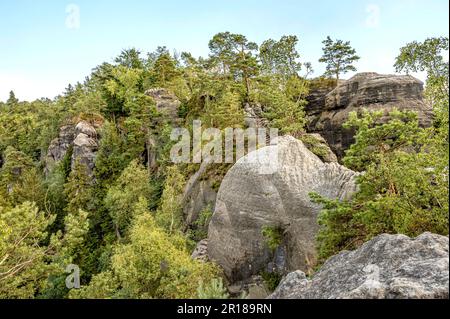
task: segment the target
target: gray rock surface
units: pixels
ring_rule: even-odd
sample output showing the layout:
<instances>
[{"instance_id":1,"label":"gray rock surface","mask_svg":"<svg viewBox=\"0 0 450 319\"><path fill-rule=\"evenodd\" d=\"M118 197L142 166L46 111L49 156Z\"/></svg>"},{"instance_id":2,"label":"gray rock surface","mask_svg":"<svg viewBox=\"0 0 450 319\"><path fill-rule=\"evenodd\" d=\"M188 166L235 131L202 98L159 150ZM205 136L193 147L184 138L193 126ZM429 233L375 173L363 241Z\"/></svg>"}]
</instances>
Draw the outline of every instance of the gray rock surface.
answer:
<instances>
[{"instance_id":1,"label":"gray rock surface","mask_svg":"<svg viewBox=\"0 0 450 319\"><path fill-rule=\"evenodd\" d=\"M199 260L204 262L208 261L207 251L208 241L207 239L206 239L199 241L191 256L191 258L195 260Z\"/></svg>"},{"instance_id":2,"label":"gray rock surface","mask_svg":"<svg viewBox=\"0 0 450 319\"><path fill-rule=\"evenodd\" d=\"M268 125L268 121L263 116L263 111L262 106L258 104L254 104L252 105L248 103L247 102L244 106L244 120L246 127L250 128L254 128L265 127Z\"/></svg>"},{"instance_id":3,"label":"gray rock surface","mask_svg":"<svg viewBox=\"0 0 450 319\"><path fill-rule=\"evenodd\" d=\"M154 88L146 91L145 94L153 98L156 104L156 109L163 114L164 118L168 119L170 121L175 122L179 121L178 111L181 103L178 99L173 93L166 89L162 88Z\"/></svg>"},{"instance_id":4,"label":"gray rock surface","mask_svg":"<svg viewBox=\"0 0 450 319\"><path fill-rule=\"evenodd\" d=\"M49 173L55 165L55 164L63 159L73 142L75 133L75 129L73 125L65 125L60 128L59 134L57 138L53 139L50 143L45 159L46 164L44 170L45 174Z\"/></svg>"},{"instance_id":5,"label":"gray rock surface","mask_svg":"<svg viewBox=\"0 0 450 319\"><path fill-rule=\"evenodd\" d=\"M209 209L212 211L214 210L217 193L212 186L212 182L208 180L200 180L194 184L189 196L186 200L183 207L183 212L186 225L192 225L198 220L200 213L205 209Z\"/></svg>"},{"instance_id":6,"label":"gray rock surface","mask_svg":"<svg viewBox=\"0 0 450 319\"><path fill-rule=\"evenodd\" d=\"M263 226L281 228L283 232L282 246L286 269L290 271L300 269L308 272L316 260L315 237L318 229L317 216L322 207L311 202L309 192L316 192L329 198L347 199L357 190L354 178L356 173L336 163L325 163L307 149L301 141L289 136L279 137L278 144L265 147L253 152L242 158L229 170L222 183L217 196L215 211L209 226L208 235L208 257L222 266L228 279L233 282L248 278L266 269L269 263L273 262L274 252L268 247L266 238L262 235ZM264 169L268 163L271 169Z\"/></svg>"},{"instance_id":7,"label":"gray rock surface","mask_svg":"<svg viewBox=\"0 0 450 319\"><path fill-rule=\"evenodd\" d=\"M52 140L47 152L46 159L45 173L48 174L57 163L64 159L69 149L72 147L71 167L73 168L77 160L87 166L89 175L92 175L94 167L95 155L98 149L98 137L96 129L94 126L85 121L81 121L75 125L66 125L61 127L59 135L56 139Z\"/></svg>"},{"instance_id":8,"label":"gray rock surface","mask_svg":"<svg viewBox=\"0 0 450 319\"><path fill-rule=\"evenodd\" d=\"M412 76L400 75L383 75L375 73L359 73L350 79L340 83L332 92L327 88L312 90L309 98L310 104L305 109L310 121L308 127L308 132L318 133L325 138L333 151L339 158L343 156L345 151L353 142L354 131L342 128L350 112L360 111L364 108L368 110L383 110L387 113L394 108L418 112L419 120L422 126L430 126L432 119L432 109L423 99L423 83ZM386 121L389 117L385 117L382 121Z\"/></svg>"},{"instance_id":9,"label":"gray rock surface","mask_svg":"<svg viewBox=\"0 0 450 319\"><path fill-rule=\"evenodd\" d=\"M425 233L414 239L401 235L381 235L369 241L355 251L345 251L330 258L309 281L303 272L299 271L291 273L284 278L277 289L269 298L276 299L393 299L401 298L412 299L449 298L449 241L448 237L429 233Z\"/></svg>"},{"instance_id":10,"label":"gray rock surface","mask_svg":"<svg viewBox=\"0 0 450 319\"><path fill-rule=\"evenodd\" d=\"M73 142L72 167L73 168L77 160L81 163L87 166L88 170L88 174L91 175L93 171L95 162L95 156L98 149L98 142L96 129L92 125L85 121L81 121L76 125L75 130L75 134L76 138Z\"/></svg>"}]
</instances>

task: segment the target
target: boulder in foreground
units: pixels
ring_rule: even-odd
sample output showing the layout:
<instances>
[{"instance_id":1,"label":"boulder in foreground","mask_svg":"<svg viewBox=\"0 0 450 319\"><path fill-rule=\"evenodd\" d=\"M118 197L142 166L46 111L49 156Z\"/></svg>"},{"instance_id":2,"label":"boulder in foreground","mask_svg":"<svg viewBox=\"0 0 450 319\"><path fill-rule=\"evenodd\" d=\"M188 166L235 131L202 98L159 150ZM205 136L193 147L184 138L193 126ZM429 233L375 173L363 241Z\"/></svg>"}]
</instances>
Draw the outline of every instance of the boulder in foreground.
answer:
<instances>
[{"instance_id":1,"label":"boulder in foreground","mask_svg":"<svg viewBox=\"0 0 450 319\"><path fill-rule=\"evenodd\" d=\"M381 235L369 241L355 251L345 251L330 258L309 281L303 272L299 271L291 273L284 278L277 289L269 298L274 299L449 299L449 237L429 233L425 233L414 239L401 235Z\"/></svg>"}]
</instances>

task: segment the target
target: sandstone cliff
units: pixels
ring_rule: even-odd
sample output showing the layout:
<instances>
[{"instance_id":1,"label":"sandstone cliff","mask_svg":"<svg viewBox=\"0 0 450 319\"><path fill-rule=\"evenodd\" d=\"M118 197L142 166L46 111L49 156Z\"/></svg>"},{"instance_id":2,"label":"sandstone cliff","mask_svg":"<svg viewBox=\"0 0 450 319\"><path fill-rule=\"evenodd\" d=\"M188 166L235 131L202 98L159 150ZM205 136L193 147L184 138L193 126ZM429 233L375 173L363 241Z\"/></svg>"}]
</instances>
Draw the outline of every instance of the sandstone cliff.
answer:
<instances>
[{"instance_id":1,"label":"sandstone cliff","mask_svg":"<svg viewBox=\"0 0 450 319\"><path fill-rule=\"evenodd\" d=\"M329 86L313 88L308 99L309 103L305 109L309 118L308 131L322 135L339 158L343 156L345 151L354 141L354 132L343 128L342 126L348 118L349 113L355 111L359 112L363 109L372 110L383 110L387 113L394 108L418 112L420 124L424 126L430 126L432 119L432 109L423 99L423 83L412 76L394 75L383 75L375 73L360 73L346 81L341 81L337 87L333 89Z\"/></svg>"}]
</instances>

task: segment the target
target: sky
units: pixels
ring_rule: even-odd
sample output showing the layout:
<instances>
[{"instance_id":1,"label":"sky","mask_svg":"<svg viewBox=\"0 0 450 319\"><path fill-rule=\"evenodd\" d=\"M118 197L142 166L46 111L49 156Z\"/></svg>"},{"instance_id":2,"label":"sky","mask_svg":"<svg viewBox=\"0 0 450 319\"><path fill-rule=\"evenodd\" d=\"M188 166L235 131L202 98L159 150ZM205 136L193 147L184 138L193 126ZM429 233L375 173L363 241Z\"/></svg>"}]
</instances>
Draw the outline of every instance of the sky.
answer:
<instances>
[{"instance_id":1,"label":"sky","mask_svg":"<svg viewBox=\"0 0 450 319\"><path fill-rule=\"evenodd\" d=\"M195 56L208 56L208 41L218 32L228 31L245 35L248 39L259 44L268 38L277 39L284 35L296 35L299 39L298 49L302 62L311 62L315 71L314 76L322 75L325 66L317 61L322 53L322 41L329 35L335 39L349 40L361 58L356 65L358 72L394 73L393 65L400 48L410 41L424 41L427 37L448 36L449 20L449 0L218 0L107 0L0 0L0 100L5 101L12 89L20 100L32 100L43 97L52 98L63 92L70 83L82 82L94 67L104 62L111 62L123 49L135 47L143 52L151 52L159 46L165 46L178 52L189 51ZM425 74L416 74L422 81ZM351 77L350 73L343 78Z\"/></svg>"}]
</instances>

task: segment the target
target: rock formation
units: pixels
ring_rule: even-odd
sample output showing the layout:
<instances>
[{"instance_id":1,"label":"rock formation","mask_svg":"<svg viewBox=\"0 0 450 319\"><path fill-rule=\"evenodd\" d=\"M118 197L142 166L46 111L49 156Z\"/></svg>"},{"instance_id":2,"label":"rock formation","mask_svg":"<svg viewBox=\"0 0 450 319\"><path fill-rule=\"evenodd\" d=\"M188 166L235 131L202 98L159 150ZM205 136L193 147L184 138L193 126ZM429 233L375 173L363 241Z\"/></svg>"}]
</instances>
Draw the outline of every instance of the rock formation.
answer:
<instances>
[{"instance_id":1,"label":"rock formation","mask_svg":"<svg viewBox=\"0 0 450 319\"><path fill-rule=\"evenodd\" d=\"M208 243L207 239L206 239L199 241L191 256L191 258L197 260L205 262L208 261L207 250Z\"/></svg>"},{"instance_id":2,"label":"rock formation","mask_svg":"<svg viewBox=\"0 0 450 319\"><path fill-rule=\"evenodd\" d=\"M430 125L432 120L432 108L423 101L423 83L412 76L394 75L382 75L375 73L360 73L348 80L342 82L332 91L329 86L319 88L313 88L308 99L309 103L305 110L310 120L307 131L322 135L339 158L343 156L345 151L353 142L354 131L342 128L350 112L360 111L364 108L368 110L384 110L388 112L394 108L401 110L410 110L418 113L420 124L424 126ZM385 116L384 120L389 119Z\"/></svg>"},{"instance_id":3,"label":"rock formation","mask_svg":"<svg viewBox=\"0 0 450 319\"><path fill-rule=\"evenodd\" d=\"M71 150L71 165L74 166L76 161L77 160L86 165L88 169L88 174L92 174L94 168L95 154L98 148L98 135L95 127L86 121L81 121L76 125L65 125L60 128L59 136L50 142L45 161L45 173L47 174L54 168L56 164L63 160L69 150Z\"/></svg>"},{"instance_id":4,"label":"rock formation","mask_svg":"<svg viewBox=\"0 0 450 319\"><path fill-rule=\"evenodd\" d=\"M415 239L402 235L381 235L371 240L353 252L345 251L329 259L309 281L303 272L299 271L291 273L284 278L277 289L269 298L278 299L343 299L394 299L399 298L412 299L449 298L449 237L425 233Z\"/></svg>"},{"instance_id":5,"label":"rock formation","mask_svg":"<svg viewBox=\"0 0 450 319\"><path fill-rule=\"evenodd\" d=\"M230 281L234 282L248 278L264 270L282 269L291 270L301 269L307 272L315 261L315 238L318 227L317 216L321 208L310 200L309 193L313 191L329 198L347 199L357 190L354 179L356 173L336 163L324 163L318 157L308 150L302 142L290 136L278 138L278 144L262 148L243 157L230 169L222 182L217 197L215 211L209 226L208 237L208 256L222 267ZM267 240L262 234L263 226L281 230L283 239L274 253L268 246Z\"/></svg>"},{"instance_id":6,"label":"rock formation","mask_svg":"<svg viewBox=\"0 0 450 319\"><path fill-rule=\"evenodd\" d=\"M180 120L178 115L179 109L181 103L175 95L168 90L163 88L154 88L146 91L144 94L153 98L156 104L156 109L167 119L171 121L176 122Z\"/></svg>"},{"instance_id":7,"label":"rock formation","mask_svg":"<svg viewBox=\"0 0 450 319\"><path fill-rule=\"evenodd\" d=\"M268 124L268 120L263 117L263 110L261 105L257 104L249 105L251 104L247 103L244 106L244 118L245 126L249 128L253 128L266 127Z\"/></svg>"},{"instance_id":8,"label":"rock formation","mask_svg":"<svg viewBox=\"0 0 450 319\"><path fill-rule=\"evenodd\" d=\"M209 209L214 210L217 193L213 188L212 181L208 180L201 180L194 183L193 187L189 196L184 203L183 208L183 213L186 225L191 225L195 223L199 217L200 212L205 209Z\"/></svg>"},{"instance_id":9,"label":"rock formation","mask_svg":"<svg viewBox=\"0 0 450 319\"><path fill-rule=\"evenodd\" d=\"M92 175L95 163L95 156L98 149L98 145L97 134L95 128L85 121L81 121L76 125L75 130L75 139L73 142L72 165L72 169L77 161L82 164L84 164L87 168L88 175Z\"/></svg>"},{"instance_id":10,"label":"rock formation","mask_svg":"<svg viewBox=\"0 0 450 319\"><path fill-rule=\"evenodd\" d=\"M71 146L74 140L75 129L73 125L65 125L60 128L59 134L57 138L53 139L50 143L45 160L46 165L45 166L45 174L48 174L56 164L62 160Z\"/></svg>"}]
</instances>

